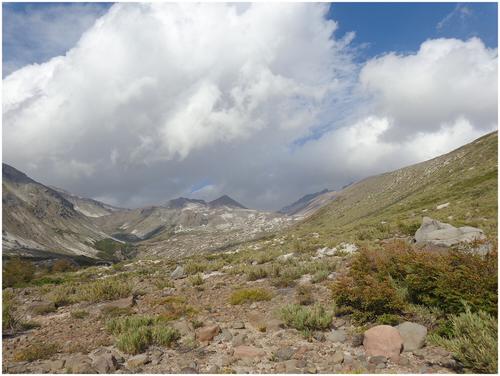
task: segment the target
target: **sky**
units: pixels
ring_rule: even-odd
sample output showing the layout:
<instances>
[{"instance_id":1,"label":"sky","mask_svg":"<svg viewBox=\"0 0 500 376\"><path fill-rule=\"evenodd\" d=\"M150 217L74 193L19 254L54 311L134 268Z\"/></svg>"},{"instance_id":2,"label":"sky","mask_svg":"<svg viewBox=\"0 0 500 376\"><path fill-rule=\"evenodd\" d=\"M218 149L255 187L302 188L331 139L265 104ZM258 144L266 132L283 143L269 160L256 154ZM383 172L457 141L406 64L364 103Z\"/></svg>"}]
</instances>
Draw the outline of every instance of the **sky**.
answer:
<instances>
[{"instance_id":1,"label":"sky","mask_svg":"<svg viewBox=\"0 0 500 376\"><path fill-rule=\"evenodd\" d=\"M275 211L306 194L326 189L337 189L354 181L438 156L497 129L497 69L497 3L305 3L285 4L45 3L3 3L3 128L3 160L41 182L119 206L136 207L160 203L181 196L210 200L226 193L248 207Z\"/></svg>"}]
</instances>

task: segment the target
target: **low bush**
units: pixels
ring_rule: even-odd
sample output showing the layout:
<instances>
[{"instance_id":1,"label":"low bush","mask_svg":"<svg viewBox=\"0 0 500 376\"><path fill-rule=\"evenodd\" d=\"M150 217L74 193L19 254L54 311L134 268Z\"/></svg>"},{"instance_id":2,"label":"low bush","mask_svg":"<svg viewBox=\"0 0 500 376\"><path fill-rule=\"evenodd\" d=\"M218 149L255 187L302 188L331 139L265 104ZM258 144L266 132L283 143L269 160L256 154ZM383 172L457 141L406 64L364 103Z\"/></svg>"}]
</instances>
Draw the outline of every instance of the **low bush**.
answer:
<instances>
[{"instance_id":1,"label":"low bush","mask_svg":"<svg viewBox=\"0 0 500 376\"><path fill-rule=\"evenodd\" d=\"M182 317L186 317L190 318L197 314L198 310L192 306L188 304L186 298L182 296L168 296L157 301L156 304L162 306L163 312L160 314L163 319L168 321L171 320L175 320Z\"/></svg>"},{"instance_id":2,"label":"low bush","mask_svg":"<svg viewBox=\"0 0 500 376\"><path fill-rule=\"evenodd\" d=\"M471 312L470 308L466 306L464 312L457 315L453 315L450 321L451 327L450 338L445 338L434 334L429 337L430 341L447 349L467 368L474 372L495 374L498 370L498 324L496 318L483 311L479 311L475 313Z\"/></svg>"},{"instance_id":3,"label":"low bush","mask_svg":"<svg viewBox=\"0 0 500 376\"><path fill-rule=\"evenodd\" d=\"M190 282L192 286L199 286L203 284L204 282L202 275L199 273L197 273L197 274L189 276L189 282Z\"/></svg>"},{"instance_id":4,"label":"low bush","mask_svg":"<svg viewBox=\"0 0 500 376\"><path fill-rule=\"evenodd\" d=\"M269 277L268 276L268 269L264 267L260 266L261 267L253 267L249 268L246 274L248 282L249 281L253 281L265 278Z\"/></svg>"},{"instance_id":5,"label":"low bush","mask_svg":"<svg viewBox=\"0 0 500 376\"><path fill-rule=\"evenodd\" d=\"M30 282L33 278L35 274L35 266L30 262L17 257L3 262L3 266L2 281L3 288L8 287L21 287L25 285Z\"/></svg>"},{"instance_id":6,"label":"low bush","mask_svg":"<svg viewBox=\"0 0 500 376\"><path fill-rule=\"evenodd\" d=\"M125 280L114 278L107 278L105 279L98 280L80 285L77 294L76 299L91 302L99 302L109 300L114 300L126 297L130 295L132 291L131 284Z\"/></svg>"},{"instance_id":7,"label":"low bush","mask_svg":"<svg viewBox=\"0 0 500 376\"><path fill-rule=\"evenodd\" d=\"M18 362L23 361L31 362L36 360L47 359L51 357L55 354L60 350L60 346L54 343L49 343L35 342L24 348L17 351L14 355L14 360Z\"/></svg>"},{"instance_id":8,"label":"low bush","mask_svg":"<svg viewBox=\"0 0 500 376\"><path fill-rule=\"evenodd\" d=\"M82 319L88 316L89 314L89 312L84 310L74 310L76 311L72 311L70 314L71 317L77 319Z\"/></svg>"},{"instance_id":9,"label":"low bush","mask_svg":"<svg viewBox=\"0 0 500 376\"><path fill-rule=\"evenodd\" d=\"M281 316L287 326L294 328L302 332L307 337L311 336L315 330L325 330L329 328L331 324L333 316L333 312L327 312L324 307L318 304L311 307L305 307L300 305L292 304L284 307L281 311Z\"/></svg>"},{"instance_id":10,"label":"low bush","mask_svg":"<svg viewBox=\"0 0 500 376\"><path fill-rule=\"evenodd\" d=\"M245 289L241 289L233 292L230 298L230 303L233 305L237 305L250 302L261 301L266 301L271 300L272 296L271 292L265 289L255 288L247 288Z\"/></svg>"},{"instance_id":11,"label":"low bush","mask_svg":"<svg viewBox=\"0 0 500 376\"><path fill-rule=\"evenodd\" d=\"M323 281L327 279L329 274L330 274L329 272L325 270L320 270L322 271L319 271L314 274L313 275L311 279L312 283L318 283Z\"/></svg>"},{"instance_id":12,"label":"low bush","mask_svg":"<svg viewBox=\"0 0 500 376\"><path fill-rule=\"evenodd\" d=\"M407 306L411 304L438 310L445 315L463 312L462 300L471 306L472 311L482 310L493 315L497 314L497 289L498 283L497 256L496 251L483 258L479 256L451 250L446 253L435 253L415 250L402 242L395 242L386 245L383 250L361 250L355 257L347 274L339 278L332 286L333 296L339 306L347 308L354 314L354 318L361 322L374 321L383 314L404 315Z\"/></svg>"},{"instance_id":13,"label":"low bush","mask_svg":"<svg viewBox=\"0 0 500 376\"><path fill-rule=\"evenodd\" d=\"M123 317L111 319L106 324L106 329L117 337L116 341L116 345L120 350L130 354L137 354L143 352L151 345L166 346L171 346L180 336L177 330L165 325L165 320L158 316L157 317L136 315L135 316Z\"/></svg>"},{"instance_id":14,"label":"low bush","mask_svg":"<svg viewBox=\"0 0 500 376\"><path fill-rule=\"evenodd\" d=\"M58 260L52 265L51 270L53 273L64 272L73 271L77 268L76 267L72 262L66 259L62 259Z\"/></svg>"}]
</instances>

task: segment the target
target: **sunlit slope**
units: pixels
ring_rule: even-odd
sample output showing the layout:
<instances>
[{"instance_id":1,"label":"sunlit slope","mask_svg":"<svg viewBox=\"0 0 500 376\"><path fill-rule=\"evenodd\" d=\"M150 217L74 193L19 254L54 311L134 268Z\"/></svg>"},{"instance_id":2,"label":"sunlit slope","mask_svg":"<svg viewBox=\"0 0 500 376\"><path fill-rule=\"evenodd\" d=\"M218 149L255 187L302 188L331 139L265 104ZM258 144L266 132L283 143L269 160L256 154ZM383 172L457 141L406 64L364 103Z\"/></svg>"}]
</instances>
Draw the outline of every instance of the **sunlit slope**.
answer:
<instances>
[{"instance_id":1,"label":"sunlit slope","mask_svg":"<svg viewBox=\"0 0 500 376\"><path fill-rule=\"evenodd\" d=\"M489 237L496 238L497 232L497 198L498 190L497 175L498 133L493 132L449 153L428 161L365 179L339 192L335 200L295 227L290 231L302 236L316 232L321 238L332 241L365 240L390 237L399 234L411 235L420 225L423 216L429 216L456 226L467 225L478 227L484 230Z\"/></svg>"}]
</instances>

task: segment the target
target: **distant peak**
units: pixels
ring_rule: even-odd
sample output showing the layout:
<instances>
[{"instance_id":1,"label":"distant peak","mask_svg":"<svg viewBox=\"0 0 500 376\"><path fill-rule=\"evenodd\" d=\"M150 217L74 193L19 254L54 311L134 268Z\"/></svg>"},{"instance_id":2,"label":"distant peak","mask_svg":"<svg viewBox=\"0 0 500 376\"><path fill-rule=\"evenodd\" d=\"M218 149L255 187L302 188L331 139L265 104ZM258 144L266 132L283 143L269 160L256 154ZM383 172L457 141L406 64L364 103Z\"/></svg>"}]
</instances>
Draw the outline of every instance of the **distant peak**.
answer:
<instances>
[{"instance_id":1,"label":"distant peak","mask_svg":"<svg viewBox=\"0 0 500 376\"><path fill-rule=\"evenodd\" d=\"M32 179L27 176L27 175L13 167L5 163L2 163L2 176L3 180L10 181L17 183L36 183Z\"/></svg>"},{"instance_id":2,"label":"distant peak","mask_svg":"<svg viewBox=\"0 0 500 376\"><path fill-rule=\"evenodd\" d=\"M170 200L166 203L165 207L171 209L179 209L185 207L187 204L192 203L204 205L207 203L203 200L195 199L191 199L183 197L180 197L175 199Z\"/></svg>"},{"instance_id":3,"label":"distant peak","mask_svg":"<svg viewBox=\"0 0 500 376\"><path fill-rule=\"evenodd\" d=\"M233 199L227 195L224 195L208 203L210 207L219 207L224 206L236 208L247 209L247 208Z\"/></svg>"}]
</instances>

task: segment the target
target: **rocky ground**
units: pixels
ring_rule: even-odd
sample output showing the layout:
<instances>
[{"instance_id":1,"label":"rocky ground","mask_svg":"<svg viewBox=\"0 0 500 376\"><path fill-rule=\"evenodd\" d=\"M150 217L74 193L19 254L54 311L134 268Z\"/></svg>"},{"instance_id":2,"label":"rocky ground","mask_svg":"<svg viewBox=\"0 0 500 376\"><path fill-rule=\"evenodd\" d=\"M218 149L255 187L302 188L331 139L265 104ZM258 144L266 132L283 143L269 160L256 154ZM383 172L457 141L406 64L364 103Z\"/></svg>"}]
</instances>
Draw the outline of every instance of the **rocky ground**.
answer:
<instances>
[{"instance_id":1,"label":"rocky ground","mask_svg":"<svg viewBox=\"0 0 500 376\"><path fill-rule=\"evenodd\" d=\"M93 277L99 279L113 278L127 272L134 291L127 297L110 301L91 303L82 301L56 308L48 297L51 293L51 286L21 288L13 290L19 315L39 326L3 338L3 373L276 373L453 373L457 364L448 352L441 348L425 344L426 328L416 324L403 327L377 326L371 329L354 325L347 316L336 316L326 330L315 332L308 338L282 321L279 310L288 304L297 302L297 288L306 284L312 293L310 300L328 307L332 304L329 285L339 272L333 272L323 281L312 283L310 273L301 276L293 287L278 288L272 285L270 277L249 281L237 264L227 263L218 269L197 274L202 279L197 281L185 271L185 267L158 260L130 262L119 269L104 266L92 268ZM139 354L127 354L117 349L115 337L106 330L106 321L113 308L127 315L157 315L172 314L169 325L178 331L180 338L169 347L151 346ZM279 262L286 264L298 258L303 263L321 262L335 264L338 271L348 269L350 260L357 247L353 245L345 245L342 252L326 248L318 250L314 255L301 256L294 253L287 253L259 265L264 266ZM271 300L231 304L231 297L235 290L248 287L265 289L271 293ZM44 349L55 348L44 355L27 357L33 350L33 343ZM243 262L250 265L258 263L250 258ZM158 281L167 281L163 286ZM228 257L236 253L227 252Z\"/></svg>"}]
</instances>

